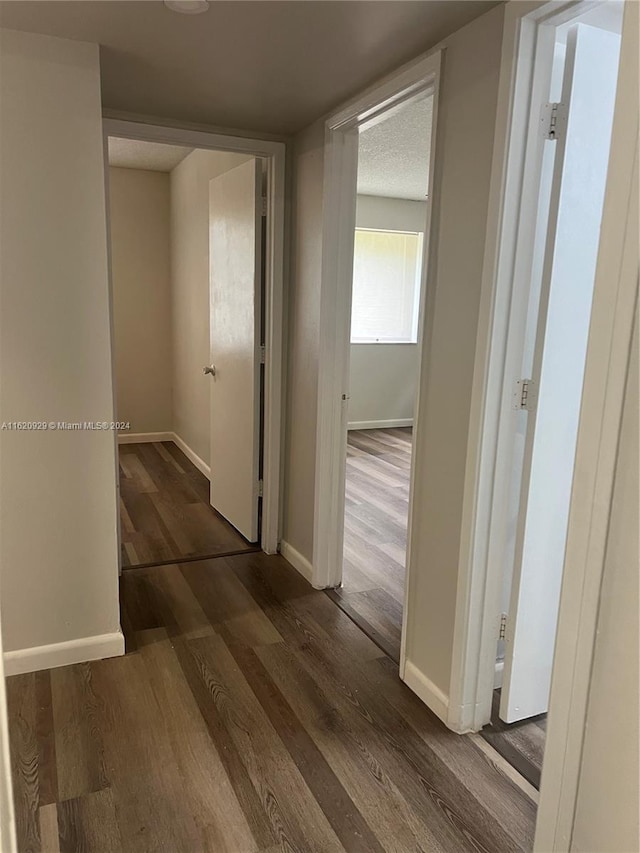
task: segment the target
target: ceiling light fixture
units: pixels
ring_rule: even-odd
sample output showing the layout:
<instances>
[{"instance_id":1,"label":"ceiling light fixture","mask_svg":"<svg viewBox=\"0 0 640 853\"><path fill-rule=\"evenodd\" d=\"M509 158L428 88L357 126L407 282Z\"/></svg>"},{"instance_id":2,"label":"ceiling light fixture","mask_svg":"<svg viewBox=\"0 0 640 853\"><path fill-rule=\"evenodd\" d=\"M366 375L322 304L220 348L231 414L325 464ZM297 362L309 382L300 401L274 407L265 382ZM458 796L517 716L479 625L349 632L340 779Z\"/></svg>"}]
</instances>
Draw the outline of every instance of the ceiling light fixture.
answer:
<instances>
[{"instance_id":1,"label":"ceiling light fixture","mask_svg":"<svg viewBox=\"0 0 640 853\"><path fill-rule=\"evenodd\" d=\"M173 11L189 15L193 15L200 14L207 11L210 5L208 0L164 0L164 3L167 8Z\"/></svg>"}]
</instances>

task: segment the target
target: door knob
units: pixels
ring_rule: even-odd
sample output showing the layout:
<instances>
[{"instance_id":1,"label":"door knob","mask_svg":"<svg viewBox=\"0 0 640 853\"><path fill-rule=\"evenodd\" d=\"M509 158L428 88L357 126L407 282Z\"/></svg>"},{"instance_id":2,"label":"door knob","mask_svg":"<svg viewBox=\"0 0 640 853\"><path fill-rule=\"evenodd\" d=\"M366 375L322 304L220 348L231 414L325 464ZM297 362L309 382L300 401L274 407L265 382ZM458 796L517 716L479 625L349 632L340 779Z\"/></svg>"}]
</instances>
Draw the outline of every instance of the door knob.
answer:
<instances>
[{"instance_id":1,"label":"door knob","mask_svg":"<svg viewBox=\"0 0 640 853\"><path fill-rule=\"evenodd\" d=\"M213 376L217 375L216 374L216 369L214 365L209 365L211 366L207 366L203 367L203 372L205 375L209 374Z\"/></svg>"}]
</instances>

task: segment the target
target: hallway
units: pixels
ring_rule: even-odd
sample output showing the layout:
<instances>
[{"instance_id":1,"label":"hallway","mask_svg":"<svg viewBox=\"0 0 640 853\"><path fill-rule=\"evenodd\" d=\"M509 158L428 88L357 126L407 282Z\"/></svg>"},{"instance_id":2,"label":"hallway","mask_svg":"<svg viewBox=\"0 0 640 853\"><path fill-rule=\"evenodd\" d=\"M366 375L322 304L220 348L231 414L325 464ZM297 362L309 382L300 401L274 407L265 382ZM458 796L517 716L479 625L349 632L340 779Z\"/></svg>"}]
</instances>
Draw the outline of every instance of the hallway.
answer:
<instances>
[{"instance_id":1,"label":"hallway","mask_svg":"<svg viewBox=\"0 0 640 853\"><path fill-rule=\"evenodd\" d=\"M255 554L128 571L122 575L122 617L127 643L126 656L8 678L15 800L21 853L148 851L208 851L212 853L380 851L530 851L535 817L534 800L510 779L498 756L477 736L460 737L448 731L398 679L396 666L323 593L314 590L281 558Z\"/></svg>"}]
</instances>

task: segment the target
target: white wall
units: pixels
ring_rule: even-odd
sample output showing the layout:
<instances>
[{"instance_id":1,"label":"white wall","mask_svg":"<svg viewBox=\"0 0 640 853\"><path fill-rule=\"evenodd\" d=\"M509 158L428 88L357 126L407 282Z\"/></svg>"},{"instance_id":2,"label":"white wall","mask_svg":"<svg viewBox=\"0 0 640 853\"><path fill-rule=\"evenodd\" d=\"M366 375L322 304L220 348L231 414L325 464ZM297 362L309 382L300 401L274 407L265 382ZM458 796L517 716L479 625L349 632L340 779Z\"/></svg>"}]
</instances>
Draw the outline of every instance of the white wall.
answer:
<instances>
[{"instance_id":1,"label":"white wall","mask_svg":"<svg viewBox=\"0 0 640 853\"><path fill-rule=\"evenodd\" d=\"M349 428L370 428L410 421L413 419L418 372L418 344L352 344L350 350L350 381ZM356 227L386 230L424 231L427 211L425 202L402 199L359 195L357 199Z\"/></svg>"},{"instance_id":2,"label":"white wall","mask_svg":"<svg viewBox=\"0 0 640 853\"><path fill-rule=\"evenodd\" d=\"M155 171L111 167L109 171L109 196L116 398L116 416L119 421L131 422L130 433L166 432L172 430L172 342L170 268L170 199L169 174Z\"/></svg>"},{"instance_id":3,"label":"white wall","mask_svg":"<svg viewBox=\"0 0 640 853\"><path fill-rule=\"evenodd\" d=\"M414 564L410 606L418 606L423 614L413 634L408 637L408 656L448 695L449 686L470 398L473 373L498 86L504 8L499 6L446 39L438 120L438 146L434 193L435 232L430 277L431 333L424 354L422 409L424 440L417 450L416 463L430 473L417 484L423 515L414 528L418 560ZM294 154L293 238L291 259L288 409L286 447L286 498L284 510L284 538L308 560L312 559L317 401L318 317L322 238L323 123L319 122L295 137Z\"/></svg>"},{"instance_id":4,"label":"white wall","mask_svg":"<svg viewBox=\"0 0 640 853\"><path fill-rule=\"evenodd\" d=\"M251 158L244 155L222 152L195 150L173 169L170 176L171 208L171 298L173 366L172 375L173 399L173 431L208 465L210 460L209 407L210 379L202 373L203 366L209 363L209 180Z\"/></svg>"},{"instance_id":5,"label":"white wall","mask_svg":"<svg viewBox=\"0 0 640 853\"><path fill-rule=\"evenodd\" d=\"M640 788L638 721L640 717L638 663L637 658L639 642L638 613L639 579L638 520L640 516L639 495L639 434L638 317L636 313L634 341L628 377L615 478L592 673L572 847L581 853L616 853L640 850L639 810Z\"/></svg>"},{"instance_id":6,"label":"white wall","mask_svg":"<svg viewBox=\"0 0 640 853\"><path fill-rule=\"evenodd\" d=\"M114 411L111 370L104 174L98 46L37 35L2 30L0 45L0 421L113 421ZM124 651L119 629L117 516L115 435L109 431L0 431L0 555L4 646L8 672L51 663L13 652L41 646L87 659L86 646L107 635L100 656Z\"/></svg>"}]
</instances>

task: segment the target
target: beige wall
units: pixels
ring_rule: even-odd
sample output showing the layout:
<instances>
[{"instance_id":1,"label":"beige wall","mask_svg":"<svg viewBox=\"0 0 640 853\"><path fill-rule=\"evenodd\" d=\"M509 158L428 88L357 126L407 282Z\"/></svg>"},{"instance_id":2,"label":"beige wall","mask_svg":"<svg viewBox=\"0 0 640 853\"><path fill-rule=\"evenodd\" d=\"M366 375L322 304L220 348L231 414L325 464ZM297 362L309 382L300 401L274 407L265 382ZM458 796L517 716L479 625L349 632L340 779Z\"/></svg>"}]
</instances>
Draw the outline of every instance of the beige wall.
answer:
<instances>
[{"instance_id":1,"label":"beige wall","mask_svg":"<svg viewBox=\"0 0 640 853\"><path fill-rule=\"evenodd\" d=\"M202 367L210 362L209 343L209 180L251 158L232 153L197 150L184 159L170 174L171 267L172 295L171 301L173 366L172 373L173 401L173 430L208 466L210 457L209 412L210 378L203 375Z\"/></svg>"},{"instance_id":2,"label":"beige wall","mask_svg":"<svg viewBox=\"0 0 640 853\"><path fill-rule=\"evenodd\" d=\"M358 195L356 210L356 226L363 228L415 231L425 231L427 211L427 202L404 199L374 196Z\"/></svg>"},{"instance_id":3,"label":"beige wall","mask_svg":"<svg viewBox=\"0 0 640 853\"><path fill-rule=\"evenodd\" d=\"M0 421L112 421L114 417L111 356L101 104L98 46L37 35L2 31L0 46L0 287ZM102 655L122 649L118 602L118 563L115 435L110 431L0 431L0 554L4 650L9 652L76 641L72 649L85 659L85 640L105 636L114 641Z\"/></svg>"},{"instance_id":4,"label":"beige wall","mask_svg":"<svg viewBox=\"0 0 640 853\"><path fill-rule=\"evenodd\" d=\"M572 849L581 853L616 853L640 850L639 811L640 798L638 721L640 717L638 663L639 634L638 617L639 574L638 521L640 516L639 495L639 433L638 318L636 314L635 332L625 399L602 586L581 771L579 779L577 806L572 845Z\"/></svg>"},{"instance_id":5,"label":"beige wall","mask_svg":"<svg viewBox=\"0 0 640 853\"><path fill-rule=\"evenodd\" d=\"M409 421L413 419L417 387L418 359L417 344L351 344L348 421L350 429L382 428L395 425L397 421Z\"/></svg>"},{"instance_id":6,"label":"beige wall","mask_svg":"<svg viewBox=\"0 0 640 853\"><path fill-rule=\"evenodd\" d=\"M416 478L414 498L422 513L412 528L414 561L408 594L410 612L420 612L420 618L410 620L406 646L408 660L445 694L449 694L464 485L472 387L499 78L504 7L498 7L473 22L447 40L438 112L437 147L433 193L435 226L429 274L427 342L424 348L420 394L421 437L414 448L416 471L429 473Z\"/></svg>"},{"instance_id":7,"label":"beige wall","mask_svg":"<svg viewBox=\"0 0 640 853\"><path fill-rule=\"evenodd\" d=\"M116 398L116 414L119 421L131 422L130 433L166 432L172 430L172 343L171 326L169 173L112 167L109 171L109 192Z\"/></svg>"},{"instance_id":8,"label":"beige wall","mask_svg":"<svg viewBox=\"0 0 640 853\"><path fill-rule=\"evenodd\" d=\"M322 208L324 127L321 121L296 136L293 151L292 223L288 315L288 350L287 405L285 424L283 539L310 561L313 545L315 463L321 260L322 246Z\"/></svg>"},{"instance_id":9,"label":"beige wall","mask_svg":"<svg viewBox=\"0 0 640 853\"><path fill-rule=\"evenodd\" d=\"M418 375L418 344L352 344L350 350L350 396L348 417L350 425L366 428L365 426L383 425L385 421L408 420L413 418ZM427 202L371 196L357 196L356 226L363 228L416 231L425 231Z\"/></svg>"}]
</instances>

